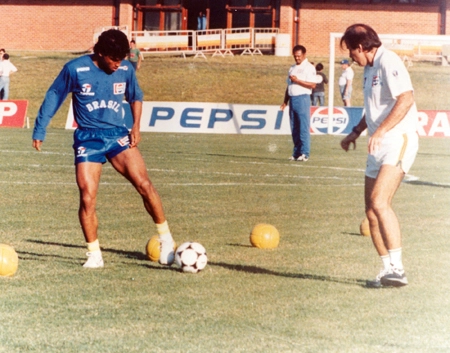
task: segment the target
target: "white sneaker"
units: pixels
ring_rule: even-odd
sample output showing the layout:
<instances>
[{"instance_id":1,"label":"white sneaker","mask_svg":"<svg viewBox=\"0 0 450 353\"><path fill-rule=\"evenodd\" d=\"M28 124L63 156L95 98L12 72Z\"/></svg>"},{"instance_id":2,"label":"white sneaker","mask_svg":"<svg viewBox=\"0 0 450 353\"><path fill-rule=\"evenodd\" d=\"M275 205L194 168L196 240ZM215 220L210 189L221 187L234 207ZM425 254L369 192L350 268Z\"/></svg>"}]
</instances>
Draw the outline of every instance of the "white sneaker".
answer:
<instances>
[{"instance_id":1,"label":"white sneaker","mask_svg":"<svg viewBox=\"0 0 450 353\"><path fill-rule=\"evenodd\" d=\"M408 284L408 281L404 269L400 269L398 268L392 267L392 269L389 273L382 277L380 281L382 286L388 286L399 287L404 286Z\"/></svg>"},{"instance_id":2,"label":"white sneaker","mask_svg":"<svg viewBox=\"0 0 450 353\"><path fill-rule=\"evenodd\" d=\"M307 156L303 154L299 156L296 160L298 161L305 162L309 160L309 156L308 158Z\"/></svg>"},{"instance_id":3,"label":"white sneaker","mask_svg":"<svg viewBox=\"0 0 450 353\"><path fill-rule=\"evenodd\" d=\"M86 254L88 258L84 265L82 266L85 268L100 268L104 267L104 263L102 258L102 254L101 251L95 251L93 252L87 252Z\"/></svg>"},{"instance_id":4,"label":"white sneaker","mask_svg":"<svg viewBox=\"0 0 450 353\"><path fill-rule=\"evenodd\" d=\"M392 269L390 268L388 269L382 269L379 274L378 274L374 280L370 280L366 281L366 286L372 288L381 288L383 285L381 279L382 281L382 278L392 273Z\"/></svg>"},{"instance_id":5,"label":"white sneaker","mask_svg":"<svg viewBox=\"0 0 450 353\"><path fill-rule=\"evenodd\" d=\"M159 263L163 265L169 265L169 266L173 264L175 255L174 250L175 243L174 243L173 239L163 240L160 237L160 256Z\"/></svg>"}]
</instances>

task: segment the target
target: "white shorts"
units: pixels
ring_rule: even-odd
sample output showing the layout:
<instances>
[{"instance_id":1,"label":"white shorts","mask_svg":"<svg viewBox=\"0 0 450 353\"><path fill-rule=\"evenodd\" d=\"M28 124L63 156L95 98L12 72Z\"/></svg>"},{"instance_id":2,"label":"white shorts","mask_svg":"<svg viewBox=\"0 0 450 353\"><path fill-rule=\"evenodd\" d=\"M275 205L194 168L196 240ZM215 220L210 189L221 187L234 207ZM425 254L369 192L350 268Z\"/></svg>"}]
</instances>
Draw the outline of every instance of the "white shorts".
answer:
<instances>
[{"instance_id":1,"label":"white shorts","mask_svg":"<svg viewBox=\"0 0 450 353\"><path fill-rule=\"evenodd\" d=\"M405 174L409 171L416 157L418 149L418 133L411 133L383 139L380 148L373 154L368 154L367 163L365 174L367 177L376 178L382 165L387 165L398 166L403 170Z\"/></svg>"}]
</instances>

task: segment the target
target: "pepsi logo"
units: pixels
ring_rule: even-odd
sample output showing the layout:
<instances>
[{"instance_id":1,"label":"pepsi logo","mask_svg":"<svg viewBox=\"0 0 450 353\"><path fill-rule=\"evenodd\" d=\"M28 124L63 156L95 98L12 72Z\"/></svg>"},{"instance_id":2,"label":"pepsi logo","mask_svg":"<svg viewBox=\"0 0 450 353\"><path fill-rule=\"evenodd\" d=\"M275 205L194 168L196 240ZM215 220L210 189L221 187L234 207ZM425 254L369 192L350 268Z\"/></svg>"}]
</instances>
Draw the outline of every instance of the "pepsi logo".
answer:
<instances>
[{"instance_id":1,"label":"pepsi logo","mask_svg":"<svg viewBox=\"0 0 450 353\"><path fill-rule=\"evenodd\" d=\"M328 130L329 120L328 107L323 107L315 109L312 113L311 118L311 128L314 133L319 134L327 134ZM335 107L333 110L333 115L332 128L331 132L334 134L339 134L343 132L347 126L349 122L349 116L346 110L342 108Z\"/></svg>"}]
</instances>

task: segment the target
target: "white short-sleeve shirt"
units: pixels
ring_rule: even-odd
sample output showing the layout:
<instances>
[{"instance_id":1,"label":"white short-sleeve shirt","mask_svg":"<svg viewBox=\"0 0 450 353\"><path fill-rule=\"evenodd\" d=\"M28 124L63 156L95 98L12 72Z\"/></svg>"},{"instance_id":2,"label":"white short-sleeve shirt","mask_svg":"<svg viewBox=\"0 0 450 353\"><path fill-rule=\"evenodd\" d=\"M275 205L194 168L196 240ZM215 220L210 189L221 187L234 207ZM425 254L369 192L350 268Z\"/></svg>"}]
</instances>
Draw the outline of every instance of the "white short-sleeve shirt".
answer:
<instances>
[{"instance_id":1,"label":"white short-sleeve shirt","mask_svg":"<svg viewBox=\"0 0 450 353\"><path fill-rule=\"evenodd\" d=\"M346 85L348 80L353 80L354 76L354 72L352 68L349 65L342 73L339 79L338 84L340 86L344 86Z\"/></svg>"},{"instance_id":2,"label":"white short-sleeve shirt","mask_svg":"<svg viewBox=\"0 0 450 353\"><path fill-rule=\"evenodd\" d=\"M312 93L312 90L299 85L294 83L290 80L289 76L293 75L297 77L299 80L307 82L316 82L316 71L314 66L309 62L307 58L305 58L300 65L294 65L290 67L288 76L287 80L288 88L288 92L289 96L297 96L306 94L309 95Z\"/></svg>"},{"instance_id":3,"label":"white short-sleeve shirt","mask_svg":"<svg viewBox=\"0 0 450 353\"><path fill-rule=\"evenodd\" d=\"M372 135L379 126L386 118L392 110L397 100L396 97L408 91L413 91L411 80L408 72L404 64L397 54L387 49L382 45L377 51L374 60L373 66L365 65L363 86L364 94L364 103L366 120L369 134ZM417 106L414 104L403 119L393 128L386 134L386 137L407 133L412 133L417 130L418 118Z\"/></svg>"}]
</instances>

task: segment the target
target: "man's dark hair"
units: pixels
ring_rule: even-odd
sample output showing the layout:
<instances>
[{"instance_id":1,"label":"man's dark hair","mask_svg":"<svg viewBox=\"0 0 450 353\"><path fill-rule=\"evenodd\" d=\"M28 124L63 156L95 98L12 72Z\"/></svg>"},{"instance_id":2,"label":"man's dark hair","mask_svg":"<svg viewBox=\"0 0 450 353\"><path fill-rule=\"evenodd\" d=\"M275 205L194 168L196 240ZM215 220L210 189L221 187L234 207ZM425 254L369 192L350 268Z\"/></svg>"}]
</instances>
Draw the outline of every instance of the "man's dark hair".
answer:
<instances>
[{"instance_id":1,"label":"man's dark hair","mask_svg":"<svg viewBox=\"0 0 450 353\"><path fill-rule=\"evenodd\" d=\"M8 55L10 54L5 53L4 55L3 53L3 58L4 60L8 60L10 56Z\"/></svg>"},{"instance_id":2,"label":"man's dark hair","mask_svg":"<svg viewBox=\"0 0 450 353\"><path fill-rule=\"evenodd\" d=\"M114 59L118 59L122 60L128 55L130 50L128 38L122 31L114 29L110 29L101 33L99 37L97 42L94 47L94 54L100 54L103 56L107 56Z\"/></svg>"},{"instance_id":3,"label":"man's dark hair","mask_svg":"<svg viewBox=\"0 0 450 353\"><path fill-rule=\"evenodd\" d=\"M295 45L293 48L292 53L295 54L295 52L300 51L304 54L306 53L306 48L304 46L300 45Z\"/></svg>"},{"instance_id":4,"label":"man's dark hair","mask_svg":"<svg viewBox=\"0 0 450 353\"><path fill-rule=\"evenodd\" d=\"M340 41L340 46L344 49L343 45L345 42L346 49L353 50L357 48L361 45L364 51L370 51L371 49L380 47L382 44L377 34L374 29L367 25L363 24L355 24L347 28L343 36Z\"/></svg>"},{"instance_id":5,"label":"man's dark hair","mask_svg":"<svg viewBox=\"0 0 450 353\"><path fill-rule=\"evenodd\" d=\"M316 71L320 71L323 70L324 67L322 63L318 63L316 66Z\"/></svg>"}]
</instances>

